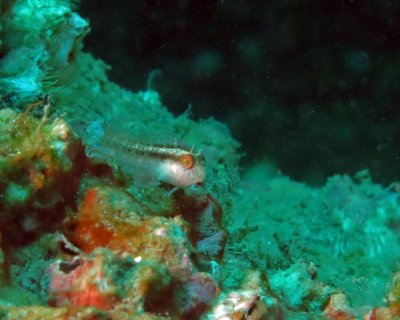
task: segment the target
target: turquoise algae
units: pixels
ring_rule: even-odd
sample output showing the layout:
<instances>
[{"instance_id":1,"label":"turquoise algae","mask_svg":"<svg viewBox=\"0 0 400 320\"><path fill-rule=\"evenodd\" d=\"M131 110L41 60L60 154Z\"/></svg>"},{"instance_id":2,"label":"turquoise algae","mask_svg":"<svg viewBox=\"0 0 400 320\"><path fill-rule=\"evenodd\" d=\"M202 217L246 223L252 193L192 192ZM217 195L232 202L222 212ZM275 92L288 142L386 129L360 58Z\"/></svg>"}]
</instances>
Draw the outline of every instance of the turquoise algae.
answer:
<instances>
[{"instance_id":1,"label":"turquoise algae","mask_svg":"<svg viewBox=\"0 0 400 320\"><path fill-rule=\"evenodd\" d=\"M193 122L189 112L175 117L162 104L156 91L130 92L109 81L106 74L109 67L103 62L82 51L82 40L89 31L89 24L73 11L69 1L19 0L2 2L0 81L1 108L0 113L0 245L0 315L5 319L190 319L358 319L395 319L399 317L398 237L399 220L398 187L395 183L389 189L373 183L366 172L360 172L356 177L334 176L321 188L313 188L278 174L261 162L238 178L239 143L232 138L226 126L213 118ZM127 136L144 144L164 145L179 141L200 151L205 158L205 175L186 186L157 178L157 184L138 184L137 170L129 170L136 156L124 160L120 150L101 143L105 125L110 136ZM181 163L190 169L192 165L186 157Z\"/></svg>"}]
</instances>

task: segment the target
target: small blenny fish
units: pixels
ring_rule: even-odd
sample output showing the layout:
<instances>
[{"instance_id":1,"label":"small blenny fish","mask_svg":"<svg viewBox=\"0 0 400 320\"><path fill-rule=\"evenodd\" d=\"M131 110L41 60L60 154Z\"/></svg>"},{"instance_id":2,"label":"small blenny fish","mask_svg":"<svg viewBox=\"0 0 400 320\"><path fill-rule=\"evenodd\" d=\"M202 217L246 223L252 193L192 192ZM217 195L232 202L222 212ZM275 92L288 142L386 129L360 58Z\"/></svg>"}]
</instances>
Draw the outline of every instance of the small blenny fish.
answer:
<instances>
[{"instance_id":1,"label":"small blenny fish","mask_svg":"<svg viewBox=\"0 0 400 320\"><path fill-rule=\"evenodd\" d=\"M116 135L105 132L95 149L103 156L112 158L112 162L118 166L124 174L132 177L134 184L141 187L145 187L157 185L161 182L170 184L177 187L186 187L203 181L205 177L205 159L203 154L199 153L195 153L191 150L176 146L144 144L130 141L129 137Z\"/></svg>"}]
</instances>

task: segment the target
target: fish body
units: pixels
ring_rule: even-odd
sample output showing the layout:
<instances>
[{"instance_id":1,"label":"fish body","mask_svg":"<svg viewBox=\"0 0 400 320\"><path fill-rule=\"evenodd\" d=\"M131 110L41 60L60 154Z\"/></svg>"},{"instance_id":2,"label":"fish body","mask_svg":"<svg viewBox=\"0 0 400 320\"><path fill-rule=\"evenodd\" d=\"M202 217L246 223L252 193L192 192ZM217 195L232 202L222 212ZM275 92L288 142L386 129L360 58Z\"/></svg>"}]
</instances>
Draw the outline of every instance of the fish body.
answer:
<instances>
[{"instance_id":1,"label":"fish body","mask_svg":"<svg viewBox=\"0 0 400 320\"><path fill-rule=\"evenodd\" d=\"M132 176L135 184L142 187L156 185L161 182L170 184L179 187L186 187L203 181L205 177L205 157L200 153L195 153L182 147L133 143L128 137L121 137L114 135L110 137L106 134L101 140L99 146L102 154L111 156L115 164L125 173Z\"/></svg>"}]
</instances>

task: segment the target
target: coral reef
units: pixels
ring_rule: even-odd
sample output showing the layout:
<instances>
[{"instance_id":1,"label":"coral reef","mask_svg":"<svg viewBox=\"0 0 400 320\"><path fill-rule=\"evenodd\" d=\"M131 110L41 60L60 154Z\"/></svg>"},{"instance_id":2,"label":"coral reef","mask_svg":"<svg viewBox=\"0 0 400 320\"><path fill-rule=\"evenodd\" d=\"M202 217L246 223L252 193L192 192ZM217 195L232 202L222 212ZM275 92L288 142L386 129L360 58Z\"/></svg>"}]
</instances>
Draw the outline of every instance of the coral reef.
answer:
<instances>
[{"instance_id":1,"label":"coral reef","mask_svg":"<svg viewBox=\"0 0 400 320\"><path fill-rule=\"evenodd\" d=\"M162 143L176 139L202 149L208 159L207 169L224 176L235 173L236 144L224 126L211 119L199 124L189 119L187 114L174 118L160 103L156 91L133 94L109 83L105 75L106 65L81 52L81 40L89 28L87 23L72 11L68 1L15 1L2 7L3 57L1 61L1 99L4 109L0 110L1 150L0 190L1 194L1 286L0 305L2 317L23 319L76 317L80 319L98 317L121 319L129 317L148 319L168 318L197 319L209 308L219 293L218 285L212 276L199 269L211 259L218 259L223 255L226 233L220 226L222 207L210 192L221 195L225 187L220 188L216 176L210 174L206 185L183 190L171 190L172 186L162 183L144 188L136 184L123 168L130 163L115 163L112 158L118 156L118 150L107 150L107 157L93 157L102 135L95 130L98 116L113 135L118 119L125 119L119 130L148 143ZM211 134L221 137L212 143L205 137Z\"/></svg>"},{"instance_id":2,"label":"coral reef","mask_svg":"<svg viewBox=\"0 0 400 320\"><path fill-rule=\"evenodd\" d=\"M363 171L353 178L346 176L335 176L329 179L324 187L318 189L312 188L284 177L275 175L264 166L264 174L257 168L258 176L254 176L251 171L245 174L237 193L234 210L227 211L223 217L229 234L224 261L248 260L248 266L256 266L268 274L271 288L291 310L298 310L290 316L295 319L303 311L316 317L329 301L330 308L342 310L337 306L340 294L344 294L348 303L344 311L349 312L348 317L360 318L368 307L383 304L387 289L386 285L397 270L398 255L399 197L395 184L387 188L372 183L367 172Z\"/></svg>"},{"instance_id":3,"label":"coral reef","mask_svg":"<svg viewBox=\"0 0 400 320\"><path fill-rule=\"evenodd\" d=\"M266 164L258 164L238 178L239 145L230 135L227 127L213 119L193 121L188 112L176 117L161 104L158 93L152 89L134 94L110 82L106 75L107 66L82 50L82 39L88 30L88 23L71 10L71 2L62 0L15 0L1 6L2 59L0 63L0 201L0 317L6 319L217 319L222 320L235 319L353 319L364 315L368 319L391 319L399 316L398 233L400 219L398 185L386 188L373 183L365 170L352 178L345 175L332 176L323 188L312 188L275 173ZM127 137L131 143L155 146L145 151L160 162L176 157L170 167L177 170L176 163L190 169L197 160L206 171L206 177L181 185L159 177L157 170L147 171L155 183L144 185L138 183L138 170L130 170L130 163L145 152L139 147L128 157L112 144L104 145L106 133L116 139ZM174 152L156 152L172 141ZM196 146L196 154L179 145ZM190 157L176 158L177 152ZM386 282L392 284L387 294Z\"/></svg>"}]
</instances>

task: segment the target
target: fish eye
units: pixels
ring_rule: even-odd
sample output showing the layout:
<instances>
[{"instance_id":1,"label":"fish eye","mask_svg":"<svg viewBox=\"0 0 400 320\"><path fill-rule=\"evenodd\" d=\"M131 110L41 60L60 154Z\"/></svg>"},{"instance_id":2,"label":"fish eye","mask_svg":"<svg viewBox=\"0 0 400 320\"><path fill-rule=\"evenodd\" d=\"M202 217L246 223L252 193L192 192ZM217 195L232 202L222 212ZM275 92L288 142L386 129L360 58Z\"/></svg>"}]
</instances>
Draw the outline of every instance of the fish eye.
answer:
<instances>
[{"instance_id":1,"label":"fish eye","mask_svg":"<svg viewBox=\"0 0 400 320\"><path fill-rule=\"evenodd\" d=\"M182 166L186 169L189 169L193 167L194 163L194 159L191 155L187 154L180 156L180 162Z\"/></svg>"}]
</instances>

